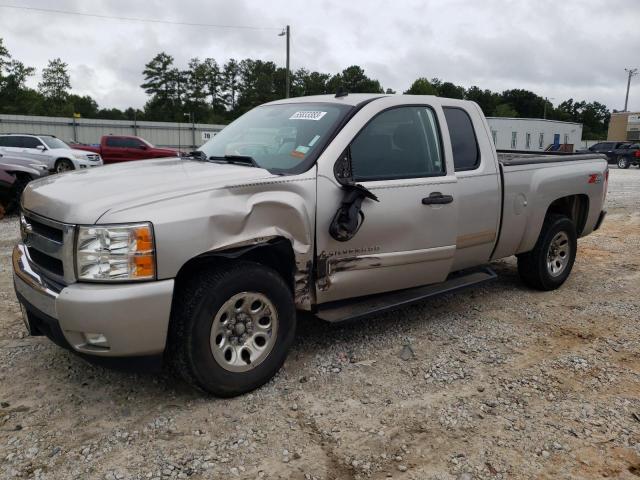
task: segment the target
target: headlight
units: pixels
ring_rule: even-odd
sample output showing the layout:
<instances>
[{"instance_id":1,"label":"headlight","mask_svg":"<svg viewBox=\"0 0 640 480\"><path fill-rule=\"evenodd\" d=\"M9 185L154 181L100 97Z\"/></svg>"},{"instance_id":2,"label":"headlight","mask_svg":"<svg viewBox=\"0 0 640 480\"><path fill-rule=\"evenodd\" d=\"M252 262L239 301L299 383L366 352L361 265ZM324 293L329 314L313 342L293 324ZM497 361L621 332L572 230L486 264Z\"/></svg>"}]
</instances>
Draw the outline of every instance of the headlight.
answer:
<instances>
[{"instance_id":1,"label":"headlight","mask_svg":"<svg viewBox=\"0 0 640 480\"><path fill-rule=\"evenodd\" d=\"M87 154L73 153L73 155L76 159L81 160L88 160L88 159L86 155Z\"/></svg>"},{"instance_id":2,"label":"headlight","mask_svg":"<svg viewBox=\"0 0 640 480\"><path fill-rule=\"evenodd\" d=\"M101 226L83 226L79 227L76 251L76 267L78 280L85 281L120 281L151 280L155 278L155 249L152 225L148 223L141 224Z\"/></svg>"}]
</instances>

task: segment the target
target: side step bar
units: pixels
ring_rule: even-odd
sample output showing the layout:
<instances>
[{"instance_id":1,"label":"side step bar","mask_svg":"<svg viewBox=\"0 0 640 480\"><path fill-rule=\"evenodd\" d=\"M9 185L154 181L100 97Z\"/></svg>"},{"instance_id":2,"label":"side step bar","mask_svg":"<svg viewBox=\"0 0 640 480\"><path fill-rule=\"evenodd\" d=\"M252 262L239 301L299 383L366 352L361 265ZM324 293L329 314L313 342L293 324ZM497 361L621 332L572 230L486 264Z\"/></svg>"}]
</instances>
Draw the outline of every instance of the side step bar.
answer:
<instances>
[{"instance_id":1,"label":"side step bar","mask_svg":"<svg viewBox=\"0 0 640 480\"><path fill-rule=\"evenodd\" d=\"M489 281L497 278L497 274L489 267L452 274L447 280L441 283L424 286L352 299L333 302L320 306L315 315L319 318L332 323L348 320L360 319L375 314L407 306L435 296L453 292Z\"/></svg>"}]
</instances>

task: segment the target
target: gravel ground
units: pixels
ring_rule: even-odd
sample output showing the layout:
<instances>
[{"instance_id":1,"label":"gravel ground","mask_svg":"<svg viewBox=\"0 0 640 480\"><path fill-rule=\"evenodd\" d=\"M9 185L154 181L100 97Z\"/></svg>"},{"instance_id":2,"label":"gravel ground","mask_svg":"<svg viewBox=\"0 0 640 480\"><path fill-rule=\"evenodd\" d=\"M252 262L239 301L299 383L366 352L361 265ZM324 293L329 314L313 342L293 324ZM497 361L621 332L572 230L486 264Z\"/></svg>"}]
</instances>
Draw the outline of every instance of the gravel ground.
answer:
<instances>
[{"instance_id":1,"label":"gravel ground","mask_svg":"<svg viewBox=\"0 0 640 480\"><path fill-rule=\"evenodd\" d=\"M296 342L285 366L272 382L255 392L229 401L203 397L165 374L127 374L92 366L40 337L26 338L11 283L10 252L19 235L15 217L0 222L0 478L97 479L225 478L318 479L396 478L400 479L635 478L640 476L640 303L637 286L640 279L640 170L611 170L607 220L599 232L580 241L576 265L568 282L559 291L543 293L526 289L519 281L513 258L494 264L500 279L488 285L359 322L333 326L302 318Z\"/></svg>"}]
</instances>

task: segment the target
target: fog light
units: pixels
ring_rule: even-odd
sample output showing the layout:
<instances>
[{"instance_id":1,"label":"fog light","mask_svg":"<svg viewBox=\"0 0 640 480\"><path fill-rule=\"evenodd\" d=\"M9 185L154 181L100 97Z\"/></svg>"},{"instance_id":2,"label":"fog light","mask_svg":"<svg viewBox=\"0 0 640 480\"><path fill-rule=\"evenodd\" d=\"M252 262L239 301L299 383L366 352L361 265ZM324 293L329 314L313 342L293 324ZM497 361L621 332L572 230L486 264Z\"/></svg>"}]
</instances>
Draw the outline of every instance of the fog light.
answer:
<instances>
[{"instance_id":1,"label":"fog light","mask_svg":"<svg viewBox=\"0 0 640 480\"><path fill-rule=\"evenodd\" d=\"M107 339L105 335L100 333L83 333L84 337L87 343L87 344L104 348L108 348L109 346Z\"/></svg>"}]
</instances>

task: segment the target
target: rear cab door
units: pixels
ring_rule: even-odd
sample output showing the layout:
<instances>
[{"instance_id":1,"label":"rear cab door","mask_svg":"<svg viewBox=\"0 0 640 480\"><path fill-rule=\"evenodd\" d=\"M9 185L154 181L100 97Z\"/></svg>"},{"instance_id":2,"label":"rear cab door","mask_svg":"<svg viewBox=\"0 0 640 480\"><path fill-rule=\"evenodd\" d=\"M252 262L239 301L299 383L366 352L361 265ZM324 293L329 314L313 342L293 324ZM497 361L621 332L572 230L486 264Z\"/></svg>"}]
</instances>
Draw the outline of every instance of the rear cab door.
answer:
<instances>
[{"instance_id":1,"label":"rear cab door","mask_svg":"<svg viewBox=\"0 0 640 480\"><path fill-rule=\"evenodd\" d=\"M317 199L317 249L319 270L316 293L318 304L326 302L440 282L446 279L451 270L455 255L458 220L458 187L445 119L438 97L391 96L373 100L362 108L337 135L318 161ZM338 241L329 234L330 224L345 194L334 172L336 161L346 155L351 157L352 181L365 187L378 197L379 203L366 198L362 205L364 219L356 235L348 241Z\"/></svg>"},{"instance_id":2,"label":"rear cab door","mask_svg":"<svg viewBox=\"0 0 640 480\"><path fill-rule=\"evenodd\" d=\"M490 129L479 106L473 102L443 98L441 102L446 123L446 127L451 143L454 168L458 184L458 216L455 258L451 269L455 271L488 263L497 240L502 206L500 171Z\"/></svg>"},{"instance_id":3,"label":"rear cab door","mask_svg":"<svg viewBox=\"0 0 640 480\"><path fill-rule=\"evenodd\" d=\"M22 148L22 152L29 158L47 165L52 162L47 152L48 148L41 140L36 137L22 136L20 139L20 144Z\"/></svg>"},{"instance_id":4,"label":"rear cab door","mask_svg":"<svg viewBox=\"0 0 640 480\"><path fill-rule=\"evenodd\" d=\"M113 136L109 135L104 137L101 143L101 153L104 163L110 163L124 161L126 150L123 137Z\"/></svg>"},{"instance_id":5,"label":"rear cab door","mask_svg":"<svg viewBox=\"0 0 640 480\"><path fill-rule=\"evenodd\" d=\"M0 150L8 153L21 154L23 153L22 142L22 136L18 135L8 135L0 137Z\"/></svg>"}]
</instances>

